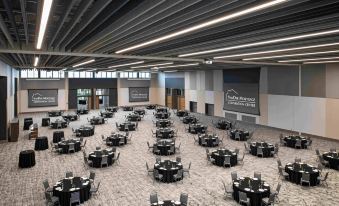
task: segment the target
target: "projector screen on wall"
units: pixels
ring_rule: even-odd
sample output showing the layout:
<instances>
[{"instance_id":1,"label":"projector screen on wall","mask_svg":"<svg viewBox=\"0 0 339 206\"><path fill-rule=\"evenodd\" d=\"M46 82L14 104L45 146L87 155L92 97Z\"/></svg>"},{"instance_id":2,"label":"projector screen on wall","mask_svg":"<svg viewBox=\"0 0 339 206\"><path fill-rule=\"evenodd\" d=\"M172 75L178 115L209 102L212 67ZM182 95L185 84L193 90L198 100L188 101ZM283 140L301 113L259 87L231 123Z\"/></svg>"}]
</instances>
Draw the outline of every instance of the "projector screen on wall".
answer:
<instances>
[{"instance_id":1,"label":"projector screen on wall","mask_svg":"<svg viewBox=\"0 0 339 206\"><path fill-rule=\"evenodd\" d=\"M260 68L247 68L245 69L236 69L224 70L224 110L232 111L256 115L260 115L259 102L259 88L260 72Z\"/></svg>"},{"instance_id":2,"label":"projector screen on wall","mask_svg":"<svg viewBox=\"0 0 339 206\"><path fill-rule=\"evenodd\" d=\"M149 101L149 87L129 87L129 102L145 102Z\"/></svg>"},{"instance_id":3,"label":"projector screen on wall","mask_svg":"<svg viewBox=\"0 0 339 206\"><path fill-rule=\"evenodd\" d=\"M29 108L34 107L41 107L58 106L58 89L42 89L38 90L28 90L28 106Z\"/></svg>"}]
</instances>

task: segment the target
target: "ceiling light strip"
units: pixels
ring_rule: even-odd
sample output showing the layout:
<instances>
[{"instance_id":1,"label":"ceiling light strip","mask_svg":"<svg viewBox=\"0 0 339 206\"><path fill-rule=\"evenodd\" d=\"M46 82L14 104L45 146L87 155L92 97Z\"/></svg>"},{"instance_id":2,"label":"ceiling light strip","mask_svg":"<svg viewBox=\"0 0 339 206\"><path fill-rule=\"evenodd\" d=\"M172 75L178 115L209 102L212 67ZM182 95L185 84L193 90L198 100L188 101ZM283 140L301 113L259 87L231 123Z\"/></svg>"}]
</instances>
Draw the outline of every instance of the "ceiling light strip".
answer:
<instances>
[{"instance_id":1,"label":"ceiling light strip","mask_svg":"<svg viewBox=\"0 0 339 206\"><path fill-rule=\"evenodd\" d=\"M313 61L324 60L339 59L339 57L323 57L325 58L321 58L305 59L299 59L287 60L277 61L283 63L294 62L298 62Z\"/></svg>"},{"instance_id":2,"label":"ceiling light strip","mask_svg":"<svg viewBox=\"0 0 339 206\"><path fill-rule=\"evenodd\" d=\"M86 61L72 66L72 67L76 67L80 66L91 63L95 61L95 59L93 59Z\"/></svg>"},{"instance_id":3,"label":"ceiling light strip","mask_svg":"<svg viewBox=\"0 0 339 206\"><path fill-rule=\"evenodd\" d=\"M149 65L145 65L130 67L133 69L139 68L152 67L160 66L169 65L173 64L173 62L170 62L166 63L155 64Z\"/></svg>"},{"instance_id":4,"label":"ceiling light strip","mask_svg":"<svg viewBox=\"0 0 339 206\"><path fill-rule=\"evenodd\" d=\"M252 13L271 7L288 1L289 0L275 0L249 8L230 14L217 18L205 22L188 28L159 37L149 41L145 42L123 49L116 51L117 54L122 53L133 50L150 45L156 43L160 42L179 36L207 27L226 21L231 19L245 15Z\"/></svg>"},{"instance_id":5,"label":"ceiling light strip","mask_svg":"<svg viewBox=\"0 0 339 206\"><path fill-rule=\"evenodd\" d=\"M339 50L332 50L328 51L316 52L304 53L300 53L284 55L269 56L259 57L252 58L248 58L242 59L245 61L257 60L268 59L282 58L287 57L303 56L312 55L325 54L334 53L338 53L339 51Z\"/></svg>"},{"instance_id":6,"label":"ceiling light strip","mask_svg":"<svg viewBox=\"0 0 339 206\"><path fill-rule=\"evenodd\" d=\"M143 61L139 61L137 62L133 62L124 64L116 65L109 66L108 68L114 68L128 66L132 65L141 64L145 62Z\"/></svg>"},{"instance_id":7,"label":"ceiling light strip","mask_svg":"<svg viewBox=\"0 0 339 206\"><path fill-rule=\"evenodd\" d=\"M318 61L316 62L303 62L303 64L319 64L334 63L339 63L339 61Z\"/></svg>"},{"instance_id":8,"label":"ceiling light strip","mask_svg":"<svg viewBox=\"0 0 339 206\"><path fill-rule=\"evenodd\" d=\"M39 61L39 57L35 57L34 62L34 67L36 67L37 66Z\"/></svg>"},{"instance_id":9,"label":"ceiling light strip","mask_svg":"<svg viewBox=\"0 0 339 206\"><path fill-rule=\"evenodd\" d=\"M177 65L165 66L161 67L157 67L157 69L172 68L180 67L195 66L199 65L199 63L193 63L189 64L185 64Z\"/></svg>"},{"instance_id":10,"label":"ceiling light strip","mask_svg":"<svg viewBox=\"0 0 339 206\"><path fill-rule=\"evenodd\" d=\"M46 33L47 24L49 17L49 13L50 15L51 8L53 1L54 0L44 0L43 3L43 7L42 14L40 19L41 19L39 30L39 31L36 48L39 49L41 49L42 44L44 37L45 31Z\"/></svg>"},{"instance_id":11,"label":"ceiling light strip","mask_svg":"<svg viewBox=\"0 0 339 206\"><path fill-rule=\"evenodd\" d=\"M239 45L228 47L216 49L202 51L178 55L180 57L184 57L200 55L205 54L227 51L237 49L259 46L270 44L278 43L303 39L308 38L334 34L339 33L339 29L334 29L336 30L331 30L311 33L287 37L274 39L263 41L252 43Z\"/></svg>"}]
</instances>

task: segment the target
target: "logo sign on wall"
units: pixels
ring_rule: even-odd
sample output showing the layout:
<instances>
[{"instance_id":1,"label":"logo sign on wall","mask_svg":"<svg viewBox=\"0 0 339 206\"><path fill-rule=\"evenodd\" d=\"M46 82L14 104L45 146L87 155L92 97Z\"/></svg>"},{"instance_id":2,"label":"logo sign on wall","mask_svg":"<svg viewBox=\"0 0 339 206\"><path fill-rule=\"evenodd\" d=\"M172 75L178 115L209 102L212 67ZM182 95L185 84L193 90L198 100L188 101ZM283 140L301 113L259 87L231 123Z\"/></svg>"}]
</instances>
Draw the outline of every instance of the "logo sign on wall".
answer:
<instances>
[{"instance_id":1,"label":"logo sign on wall","mask_svg":"<svg viewBox=\"0 0 339 206\"><path fill-rule=\"evenodd\" d=\"M41 107L54 106L58 106L58 90L56 89L48 89L44 90L28 90L28 107Z\"/></svg>"},{"instance_id":2,"label":"logo sign on wall","mask_svg":"<svg viewBox=\"0 0 339 206\"><path fill-rule=\"evenodd\" d=\"M149 101L149 87L130 87L129 90L129 102L145 102Z\"/></svg>"},{"instance_id":3,"label":"logo sign on wall","mask_svg":"<svg viewBox=\"0 0 339 206\"><path fill-rule=\"evenodd\" d=\"M234 111L244 113L259 115L259 109L258 88L258 84L225 84L224 108L224 110Z\"/></svg>"}]
</instances>

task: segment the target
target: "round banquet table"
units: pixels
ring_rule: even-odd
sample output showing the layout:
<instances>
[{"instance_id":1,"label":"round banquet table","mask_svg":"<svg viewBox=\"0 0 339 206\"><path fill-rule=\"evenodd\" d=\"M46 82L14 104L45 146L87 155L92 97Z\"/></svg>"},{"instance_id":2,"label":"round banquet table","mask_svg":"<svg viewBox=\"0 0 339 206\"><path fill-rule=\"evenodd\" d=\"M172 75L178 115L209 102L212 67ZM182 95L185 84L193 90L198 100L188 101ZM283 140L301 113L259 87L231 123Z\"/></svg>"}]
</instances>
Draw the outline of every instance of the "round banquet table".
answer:
<instances>
[{"instance_id":1,"label":"round banquet table","mask_svg":"<svg viewBox=\"0 0 339 206\"><path fill-rule=\"evenodd\" d=\"M151 110L155 109L156 107L156 105L148 105L147 104L146 109Z\"/></svg>"},{"instance_id":2,"label":"round banquet table","mask_svg":"<svg viewBox=\"0 0 339 206\"><path fill-rule=\"evenodd\" d=\"M92 161L92 165L91 166L96 168L100 168L101 166L101 161L103 156L107 156L108 167L109 166L113 164L113 162L114 152L106 150L98 150L100 151L91 152L88 157L88 159Z\"/></svg>"},{"instance_id":3,"label":"round banquet table","mask_svg":"<svg viewBox=\"0 0 339 206\"><path fill-rule=\"evenodd\" d=\"M159 155L169 155L168 152L171 148L174 148L174 154L175 152L175 144L173 140L169 139L163 139L158 141L156 141L158 142L154 144L153 147L154 148L156 148L160 151ZM156 154L158 153L155 153L154 149L153 149L153 153Z\"/></svg>"},{"instance_id":4,"label":"round banquet table","mask_svg":"<svg viewBox=\"0 0 339 206\"><path fill-rule=\"evenodd\" d=\"M67 114L62 116L65 121L74 121L78 120L78 115L76 114Z\"/></svg>"},{"instance_id":5,"label":"round banquet table","mask_svg":"<svg viewBox=\"0 0 339 206\"><path fill-rule=\"evenodd\" d=\"M137 121L141 121L141 116L140 115L136 113L137 114L130 114L127 116L126 117L127 120L130 121L134 122Z\"/></svg>"},{"instance_id":6,"label":"round banquet table","mask_svg":"<svg viewBox=\"0 0 339 206\"><path fill-rule=\"evenodd\" d=\"M61 141L64 137L64 131L54 131L53 134L53 143L57 143Z\"/></svg>"},{"instance_id":7,"label":"round banquet table","mask_svg":"<svg viewBox=\"0 0 339 206\"><path fill-rule=\"evenodd\" d=\"M171 128L160 128L156 130L156 137L159 138L165 139L169 139L174 137L174 130Z\"/></svg>"},{"instance_id":8,"label":"round banquet table","mask_svg":"<svg viewBox=\"0 0 339 206\"><path fill-rule=\"evenodd\" d=\"M42 136L35 139L35 150L44 150L48 149L49 145L48 147L48 138L46 136Z\"/></svg>"},{"instance_id":9,"label":"round banquet table","mask_svg":"<svg viewBox=\"0 0 339 206\"><path fill-rule=\"evenodd\" d=\"M136 109L135 108L134 113L141 115L145 115L146 111L143 109Z\"/></svg>"},{"instance_id":10,"label":"round banquet table","mask_svg":"<svg viewBox=\"0 0 339 206\"><path fill-rule=\"evenodd\" d=\"M170 115L168 114L170 113L164 112L157 112L153 115L158 119L168 119Z\"/></svg>"},{"instance_id":11,"label":"round banquet table","mask_svg":"<svg viewBox=\"0 0 339 206\"><path fill-rule=\"evenodd\" d=\"M214 147L219 145L217 144L213 144L218 138L218 136L217 135L207 134L200 134L199 136L198 134L199 140L199 145L209 147ZM202 139L204 139L207 144L206 145L202 145Z\"/></svg>"},{"instance_id":12,"label":"round banquet table","mask_svg":"<svg viewBox=\"0 0 339 206\"><path fill-rule=\"evenodd\" d=\"M307 140L305 137L297 136L286 136L287 137L284 137L285 142L286 140L286 146L288 147L295 148L295 143L296 145L297 140L301 140L301 148L303 149L307 149L307 144L306 146Z\"/></svg>"},{"instance_id":13,"label":"round banquet table","mask_svg":"<svg viewBox=\"0 0 339 206\"><path fill-rule=\"evenodd\" d=\"M60 153L66 154L70 153L68 152L69 146L70 144L74 144L75 153L76 152L77 152L81 150L81 142L79 140L75 139L68 139L70 140L65 140L61 141L58 143L58 147L62 149L62 152Z\"/></svg>"},{"instance_id":14,"label":"round banquet table","mask_svg":"<svg viewBox=\"0 0 339 206\"><path fill-rule=\"evenodd\" d=\"M80 196L80 202L83 203L89 199L91 198L90 192L91 186L90 181L88 178L84 177L73 177L69 178L66 178L56 183L53 187L53 196L55 196L59 198L60 205L63 206L69 206L70 202L71 194L75 192L79 192ZM66 179L72 180L72 184L70 188L63 187L63 182L67 180ZM75 180L75 179L81 179L76 181Z\"/></svg>"},{"instance_id":15,"label":"round banquet table","mask_svg":"<svg viewBox=\"0 0 339 206\"><path fill-rule=\"evenodd\" d=\"M176 114L178 117L182 117L190 115L189 114L189 112L185 110L178 110Z\"/></svg>"},{"instance_id":16,"label":"round banquet table","mask_svg":"<svg viewBox=\"0 0 339 206\"><path fill-rule=\"evenodd\" d=\"M51 124L51 128L54 129L61 129L59 128L58 128L58 124L61 123L61 128L67 128L68 125L66 121L62 120L56 120L56 121L49 123Z\"/></svg>"},{"instance_id":17,"label":"round banquet table","mask_svg":"<svg viewBox=\"0 0 339 206\"><path fill-rule=\"evenodd\" d=\"M125 123L120 123L119 126L119 131L125 131L126 126L127 124L128 131L135 131L136 129L136 124L132 122L123 122Z\"/></svg>"},{"instance_id":18,"label":"round banquet table","mask_svg":"<svg viewBox=\"0 0 339 206\"><path fill-rule=\"evenodd\" d=\"M25 151L21 151L19 155L19 167L22 168L27 168L31 167L35 165L35 152L32 150L23 150Z\"/></svg>"},{"instance_id":19,"label":"round banquet table","mask_svg":"<svg viewBox=\"0 0 339 206\"><path fill-rule=\"evenodd\" d=\"M88 114L89 111L86 109L78 109L77 112L77 114Z\"/></svg>"},{"instance_id":20,"label":"round banquet table","mask_svg":"<svg viewBox=\"0 0 339 206\"><path fill-rule=\"evenodd\" d=\"M50 118L42 118L42 127L45 127L50 125Z\"/></svg>"},{"instance_id":21,"label":"round banquet table","mask_svg":"<svg viewBox=\"0 0 339 206\"><path fill-rule=\"evenodd\" d=\"M240 141L246 141L248 136L249 136L249 132L248 131L244 131L236 129L234 131L233 129L230 133L230 138L234 140L235 140L236 133L239 133L240 139Z\"/></svg>"},{"instance_id":22,"label":"round banquet table","mask_svg":"<svg viewBox=\"0 0 339 206\"><path fill-rule=\"evenodd\" d=\"M163 176L163 182L168 182L166 183L175 182L173 175L178 173L179 170L184 168L183 167L182 164L179 162L168 160L162 160L159 164L155 162L154 169L158 170L159 174L162 174Z\"/></svg>"},{"instance_id":23,"label":"round banquet table","mask_svg":"<svg viewBox=\"0 0 339 206\"><path fill-rule=\"evenodd\" d=\"M300 184L303 171L310 174L310 185L312 186L316 186L318 183L317 177L319 176L319 171L317 168L307 164L303 163L289 163L285 165L285 170L289 175L289 181L294 182L292 183Z\"/></svg>"},{"instance_id":24,"label":"round banquet table","mask_svg":"<svg viewBox=\"0 0 339 206\"><path fill-rule=\"evenodd\" d=\"M323 154L324 161L325 160L329 162L329 166L332 170L333 169L339 170L339 153L337 152L327 152Z\"/></svg>"},{"instance_id":25,"label":"round banquet table","mask_svg":"<svg viewBox=\"0 0 339 206\"><path fill-rule=\"evenodd\" d=\"M167 119L158 119L156 122L156 127L160 127L163 128L171 126L171 121Z\"/></svg>"},{"instance_id":26,"label":"round banquet table","mask_svg":"<svg viewBox=\"0 0 339 206\"><path fill-rule=\"evenodd\" d=\"M85 126L78 128L77 131L80 135L80 137L88 137L94 135L94 126Z\"/></svg>"},{"instance_id":27,"label":"round banquet table","mask_svg":"<svg viewBox=\"0 0 339 206\"><path fill-rule=\"evenodd\" d=\"M107 142L111 142L111 145L109 146L120 146L119 143L121 139L124 139L124 144L127 144L127 138L126 136L121 134L116 133L114 134L110 135L112 136L107 137L106 142L109 141Z\"/></svg>"},{"instance_id":28,"label":"round banquet table","mask_svg":"<svg viewBox=\"0 0 339 206\"><path fill-rule=\"evenodd\" d=\"M104 112L100 112L100 116L106 118L112 118L114 113L112 112L106 111L102 111Z\"/></svg>"},{"instance_id":29,"label":"round banquet table","mask_svg":"<svg viewBox=\"0 0 339 206\"><path fill-rule=\"evenodd\" d=\"M225 149L218 149L214 151L212 151L211 158L213 158L215 160L214 164L218 166L222 166L223 168L225 159L226 156L230 156L230 160L231 166L233 166L237 165L237 156L236 152L231 150Z\"/></svg>"},{"instance_id":30,"label":"round banquet table","mask_svg":"<svg viewBox=\"0 0 339 206\"><path fill-rule=\"evenodd\" d=\"M62 112L60 111L49 111L48 113L49 117L55 117L63 115L62 114Z\"/></svg>"},{"instance_id":31,"label":"round banquet table","mask_svg":"<svg viewBox=\"0 0 339 206\"><path fill-rule=\"evenodd\" d=\"M118 108L116 107L106 107L105 110L111 112L117 112L118 110Z\"/></svg>"},{"instance_id":32,"label":"round banquet table","mask_svg":"<svg viewBox=\"0 0 339 206\"><path fill-rule=\"evenodd\" d=\"M233 197L238 203L239 201L239 192L244 192L250 200L250 205L253 206L261 206L262 200L264 198L269 197L270 193L270 185L265 182L256 178L246 177L240 177L240 178L233 182Z\"/></svg>"},{"instance_id":33,"label":"round banquet table","mask_svg":"<svg viewBox=\"0 0 339 206\"><path fill-rule=\"evenodd\" d=\"M124 108L123 106L123 111L133 111L134 108L129 106L125 106Z\"/></svg>"},{"instance_id":34,"label":"round banquet table","mask_svg":"<svg viewBox=\"0 0 339 206\"><path fill-rule=\"evenodd\" d=\"M232 123L228 121L223 120L219 120L216 125L216 128L223 130L227 130L232 128Z\"/></svg>"},{"instance_id":35,"label":"round banquet table","mask_svg":"<svg viewBox=\"0 0 339 206\"><path fill-rule=\"evenodd\" d=\"M272 157L271 151L274 151L274 145L270 144L271 143L261 142L252 142L250 145L251 154L254 156L257 156L257 148L260 147L262 148L263 153L263 157Z\"/></svg>"},{"instance_id":36,"label":"round banquet table","mask_svg":"<svg viewBox=\"0 0 339 206\"><path fill-rule=\"evenodd\" d=\"M106 123L105 122L103 117L92 117L90 120L90 124L93 125L98 125Z\"/></svg>"},{"instance_id":37,"label":"round banquet table","mask_svg":"<svg viewBox=\"0 0 339 206\"><path fill-rule=\"evenodd\" d=\"M199 123L194 123L196 124L190 124L189 126L189 130L188 128L189 133L193 134L204 133L206 132L207 128L208 127Z\"/></svg>"},{"instance_id":38,"label":"round banquet table","mask_svg":"<svg viewBox=\"0 0 339 206\"><path fill-rule=\"evenodd\" d=\"M188 124L197 123L197 121L198 121L196 117L192 116L184 116L182 120L184 124Z\"/></svg>"}]
</instances>

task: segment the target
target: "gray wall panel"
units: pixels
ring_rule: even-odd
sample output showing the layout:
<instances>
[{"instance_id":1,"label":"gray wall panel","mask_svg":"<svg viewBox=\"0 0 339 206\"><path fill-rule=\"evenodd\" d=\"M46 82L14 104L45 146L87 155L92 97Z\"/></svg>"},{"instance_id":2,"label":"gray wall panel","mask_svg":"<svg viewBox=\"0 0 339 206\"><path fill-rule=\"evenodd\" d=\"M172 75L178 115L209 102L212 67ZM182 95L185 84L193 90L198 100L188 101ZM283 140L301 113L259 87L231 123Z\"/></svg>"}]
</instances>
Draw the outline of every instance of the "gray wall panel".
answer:
<instances>
[{"instance_id":1,"label":"gray wall panel","mask_svg":"<svg viewBox=\"0 0 339 206\"><path fill-rule=\"evenodd\" d=\"M29 80L20 78L20 90L37 89L57 89L55 88L61 89L65 89L65 79L55 80L42 80L44 79L36 80Z\"/></svg>"},{"instance_id":2,"label":"gray wall panel","mask_svg":"<svg viewBox=\"0 0 339 206\"><path fill-rule=\"evenodd\" d=\"M251 123L254 123L255 125L256 121L256 117L244 115L241 116L242 120L243 121Z\"/></svg>"},{"instance_id":3,"label":"gray wall panel","mask_svg":"<svg viewBox=\"0 0 339 206\"><path fill-rule=\"evenodd\" d=\"M68 98L68 108L71 109L77 109L77 90L75 89L71 89L70 91L69 89Z\"/></svg>"},{"instance_id":4,"label":"gray wall panel","mask_svg":"<svg viewBox=\"0 0 339 206\"><path fill-rule=\"evenodd\" d=\"M196 86L197 80L197 72L189 72L190 77L189 80L189 89L194 90L198 89L197 88L197 84Z\"/></svg>"},{"instance_id":5,"label":"gray wall panel","mask_svg":"<svg viewBox=\"0 0 339 206\"><path fill-rule=\"evenodd\" d=\"M233 113L225 112L225 118L230 119L232 119L236 120L237 118L237 114Z\"/></svg>"},{"instance_id":6,"label":"gray wall panel","mask_svg":"<svg viewBox=\"0 0 339 206\"><path fill-rule=\"evenodd\" d=\"M133 80L123 79L118 80L120 81L120 88L138 87L150 87L151 83L150 80Z\"/></svg>"},{"instance_id":7,"label":"gray wall panel","mask_svg":"<svg viewBox=\"0 0 339 206\"><path fill-rule=\"evenodd\" d=\"M70 78L69 81L69 89L87 89L96 88L100 89L111 88L117 88L117 79L101 78Z\"/></svg>"},{"instance_id":8,"label":"gray wall panel","mask_svg":"<svg viewBox=\"0 0 339 206\"><path fill-rule=\"evenodd\" d=\"M303 65L301 69L301 96L314 97L325 97L326 95L326 69L325 65L313 64L315 65Z\"/></svg>"},{"instance_id":9,"label":"gray wall panel","mask_svg":"<svg viewBox=\"0 0 339 206\"><path fill-rule=\"evenodd\" d=\"M268 79L267 77L268 83L268 93L270 94L277 95L281 95L298 96L299 94L299 72L298 67L268 67Z\"/></svg>"},{"instance_id":10,"label":"gray wall panel","mask_svg":"<svg viewBox=\"0 0 339 206\"><path fill-rule=\"evenodd\" d=\"M117 89L109 89L109 106L117 106L118 102L118 100Z\"/></svg>"},{"instance_id":11,"label":"gray wall panel","mask_svg":"<svg viewBox=\"0 0 339 206\"><path fill-rule=\"evenodd\" d=\"M330 64L326 65L326 97L329 98L339 98L339 64Z\"/></svg>"},{"instance_id":12,"label":"gray wall panel","mask_svg":"<svg viewBox=\"0 0 339 206\"><path fill-rule=\"evenodd\" d=\"M183 78L166 78L165 81L165 88L183 89L185 89L185 79Z\"/></svg>"},{"instance_id":13,"label":"gray wall panel","mask_svg":"<svg viewBox=\"0 0 339 206\"><path fill-rule=\"evenodd\" d=\"M214 82L214 78L213 71L205 71L205 90L209 91L213 91L215 89L213 88Z\"/></svg>"}]
</instances>

